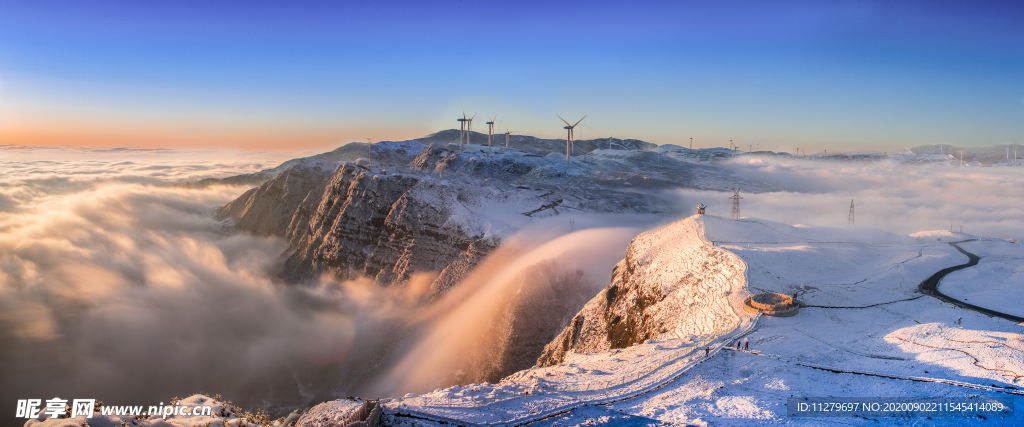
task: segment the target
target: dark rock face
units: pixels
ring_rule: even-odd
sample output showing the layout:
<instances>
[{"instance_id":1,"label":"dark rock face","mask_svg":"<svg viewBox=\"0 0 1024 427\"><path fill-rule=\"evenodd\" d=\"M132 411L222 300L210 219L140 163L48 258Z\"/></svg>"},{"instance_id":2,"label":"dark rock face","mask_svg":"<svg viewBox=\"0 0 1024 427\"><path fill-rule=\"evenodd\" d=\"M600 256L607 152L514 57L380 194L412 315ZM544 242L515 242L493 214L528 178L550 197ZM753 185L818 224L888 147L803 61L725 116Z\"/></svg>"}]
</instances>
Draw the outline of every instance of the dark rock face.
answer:
<instances>
[{"instance_id":1,"label":"dark rock face","mask_svg":"<svg viewBox=\"0 0 1024 427\"><path fill-rule=\"evenodd\" d=\"M416 176L397 174L376 174L347 162L331 172L321 167L292 167L218 210L218 217L234 219L236 228L255 234L284 237L292 244L293 251L284 264L281 276L290 281L309 280L327 272L338 278L370 277L385 285L405 282L416 272L441 272L431 288L440 293L455 283L500 243L500 239L472 233L449 221L452 211L449 202L458 198L460 192L435 181L423 181Z\"/></svg>"},{"instance_id":2,"label":"dark rock face","mask_svg":"<svg viewBox=\"0 0 1024 427\"><path fill-rule=\"evenodd\" d=\"M646 310L666 297L659 288L640 286L628 259L617 264L614 270L611 284L592 300L588 307L595 310L577 314L552 344L544 349L537 362L538 366L548 366L561 363L567 353L582 342L595 339L586 335L603 334L599 339L605 343L599 350L623 348L654 338L665 332L663 323ZM587 323L593 323L596 319L603 327L598 330L584 328ZM587 316L594 318L588 322Z\"/></svg>"},{"instance_id":3,"label":"dark rock face","mask_svg":"<svg viewBox=\"0 0 1024 427\"><path fill-rule=\"evenodd\" d=\"M233 201L221 207L216 213L219 219L232 219L236 228L259 236L277 236L292 240L307 229L308 221L318 205L328 178L337 168L337 164L325 163L312 166L301 166L289 167L279 174L243 194Z\"/></svg>"},{"instance_id":4,"label":"dark rock face","mask_svg":"<svg viewBox=\"0 0 1024 427\"><path fill-rule=\"evenodd\" d=\"M321 202L310 220L308 234L298 242L295 252L285 265L285 275L297 279L307 279L324 272L347 278L358 276L373 277L379 283L396 283L408 280L412 272L441 271L440 276L435 282L434 291L442 291L456 282L483 257L497 246L499 239L470 234L447 223L452 213L449 205L432 203L417 197L421 191L452 196L450 189L436 183L422 182L416 177L404 175L372 175L354 166L346 164L337 171L326 186Z\"/></svg>"}]
</instances>

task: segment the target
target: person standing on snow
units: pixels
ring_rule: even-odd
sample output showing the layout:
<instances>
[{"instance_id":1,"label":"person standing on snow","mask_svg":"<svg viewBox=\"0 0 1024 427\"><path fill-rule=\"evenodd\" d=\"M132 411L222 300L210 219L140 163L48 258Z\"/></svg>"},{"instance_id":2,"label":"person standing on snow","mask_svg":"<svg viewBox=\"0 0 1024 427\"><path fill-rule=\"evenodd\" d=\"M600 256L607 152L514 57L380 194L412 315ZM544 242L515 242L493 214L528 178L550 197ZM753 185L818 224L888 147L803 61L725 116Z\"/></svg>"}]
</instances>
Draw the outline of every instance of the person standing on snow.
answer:
<instances>
[{"instance_id":1,"label":"person standing on snow","mask_svg":"<svg viewBox=\"0 0 1024 427\"><path fill-rule=\"evenodd\" d=\"M745 340L744 344L745 348L745 350L749 350L749 340Z\"/></svg>"},{"instance_id":2,"label":"person standing on snow","mask_svg":"<svg viewBox=\"0 0 1024 427\"><path fill-rule=\"evenodd\" d=\"M706 347L706 357L708 357L710 353L710 347Z\"/></svg>"}]
</instances>

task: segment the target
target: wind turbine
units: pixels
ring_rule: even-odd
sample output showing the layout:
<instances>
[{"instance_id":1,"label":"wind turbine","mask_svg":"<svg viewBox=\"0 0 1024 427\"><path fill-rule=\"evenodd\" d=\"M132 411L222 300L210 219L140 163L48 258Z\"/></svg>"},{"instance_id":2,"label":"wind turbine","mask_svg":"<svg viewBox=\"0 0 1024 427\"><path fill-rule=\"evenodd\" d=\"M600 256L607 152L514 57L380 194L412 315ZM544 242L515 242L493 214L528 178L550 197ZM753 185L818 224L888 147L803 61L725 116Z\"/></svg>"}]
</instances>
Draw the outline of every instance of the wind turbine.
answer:
<instances>
[{"instance_id":1,"label":"wind turbine","mask_svg":"<svg viewBox=\"0 0 1024 427\"><path fill-rule=\"evenodd\" d=\"M584 115L579 121L572 125L570 125L565 119L557 116L567 125L563 128L567 130L566 156L567 166L570 162L570 151L573 147L573 128L585 119L586 115Z\"/></svg>"},{"instance_id":2,"label":"wind turbine","mask_svg":"<svg viewBox=\"0 0 1024 427\"><path fill-rule=\"evenodd\" d=\"M457 119L460 123L459 147L460 151L462 150L462 147L464 136L466 133L466 123L468 120L461 102L460 103L460 107L462 107L463 114L462 118Z\"/></svg>"},{"instance_id":3,"label":"wind turbine","mask_svg":"<svg viewBox=\"0 0 1024 427\"><path fill-rule=\"evenodd\" d=\"M506 141L505 148L508 148L509 138L509 137L512 132L506 127L506 131L505 135L506 137Z\"/></svg>"},{"instance_id":4,"label":"wind turbine","mask_svg":"<svg viewBox=\"0 0 1024 427\"><path fill-rule=\"evenodd\" d=\"M490 156L491 152L491 145L493 132L493 128L497 115L493 118L492 119L489 115L487 116L490 121L486 122L489 128L488 141L488 153Z\"/></svg>"},{"instance_id":5,"label":"wind turbine","mask_svg":"<svg viewBox=\"0 0 1024 427\"><path fill-rule=\"evenodd\" d=\"M468 123L467 129L468 128L466 135L466 146L470 145L470 137L472 130L472 122L477 114L474 114L474 116L467 119L466 119Z\"/></svg>"}]
</instances>

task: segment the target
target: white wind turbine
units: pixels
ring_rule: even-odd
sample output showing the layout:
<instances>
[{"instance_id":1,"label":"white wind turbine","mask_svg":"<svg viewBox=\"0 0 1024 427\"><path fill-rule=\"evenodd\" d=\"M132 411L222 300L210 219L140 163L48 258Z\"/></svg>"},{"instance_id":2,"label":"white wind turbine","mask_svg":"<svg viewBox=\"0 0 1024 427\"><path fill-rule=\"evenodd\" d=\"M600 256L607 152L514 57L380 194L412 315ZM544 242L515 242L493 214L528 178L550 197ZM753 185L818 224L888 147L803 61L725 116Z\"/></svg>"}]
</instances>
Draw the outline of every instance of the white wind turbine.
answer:
<instances>
[{"instance_id":1,"label":"white wind turbine","mask_svg":"<svg viewBox=\"0 0 1024 427\"><path fill-rule=\"evenodd\" d=\"M509 137L512 132L506 127L506 131L505 135L506 137L506 141L505 148L508 148L509 141Z\"/></svg>"},{"instance_id":2,"label":"white wind turbine","mask_svg":"<svg viewBox=\"0 0 1024 427\"><path fill-rule=\"evenodd\" d=\"M486 122L489 128L488 139L488 154L490 155L491 154L491 150L493 131L493 126L494 126L497 115L493 118L492 119L489 115L487 116L490 121Z\"/></svg>"},{"instance_id":3,"label":"white wind turbine","mask_svg":"<svg viewBox=\"0 0 1024 427\"><path fill-rule=\"evenodd\" d=\"M569 165L570 159L570 153L573 148L573 130L575 126L576 126L586 118L586 114L579 121L572 125L569 124L565 119L557 116L567 125L563 128L567 130L566 156L567 165Z\"/></svg>"},{"instance_id":4,"label":"white wind turbine","mask_svg":"<svg viewBox=\"0 0 1024 427\"><path fill-rule=\"evenodd\" d=\"M471 117L467 119L466 119L468 124L467 126L466 141L466 145L470 145L470 137L472 130L472 122L477 114L473 114L475 115Z\"/></svg>"}]
</instances>

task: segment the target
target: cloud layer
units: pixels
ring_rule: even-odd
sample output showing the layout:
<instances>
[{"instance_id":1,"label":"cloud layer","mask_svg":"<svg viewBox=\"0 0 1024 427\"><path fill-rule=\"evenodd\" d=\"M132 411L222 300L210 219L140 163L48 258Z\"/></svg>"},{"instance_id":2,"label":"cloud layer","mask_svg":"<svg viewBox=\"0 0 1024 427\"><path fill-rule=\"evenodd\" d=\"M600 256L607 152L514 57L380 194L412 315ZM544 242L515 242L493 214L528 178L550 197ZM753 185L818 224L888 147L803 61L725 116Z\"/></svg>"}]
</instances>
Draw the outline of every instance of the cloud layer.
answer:
<instances>
[{"instance_id":1,"label":"cloud layer","mask_svg":"<svg viewBox=\"0 0 1024 427\"><path fill-rule=\"evenodd\" d=\"M964 232L987 237L1010 237L1021 240L1024 236L1024 167L965 167L961 170L947 165L904 165L888 162L855 162L819 161L800 159L755 159L741 157L728 164L738 175L748 179L765 181L794 191L752 194L741 192L741 215L787 223L838 227L847 226L850 202L855 201L855 226L875 228L904 235L923 230L948 230L951 224L957 232L962 224ZM690 190L676 191L684 210L700 202L709 205L708 213L728 217L731 213L731 194Z\"/></svg>"}]
</instances>

